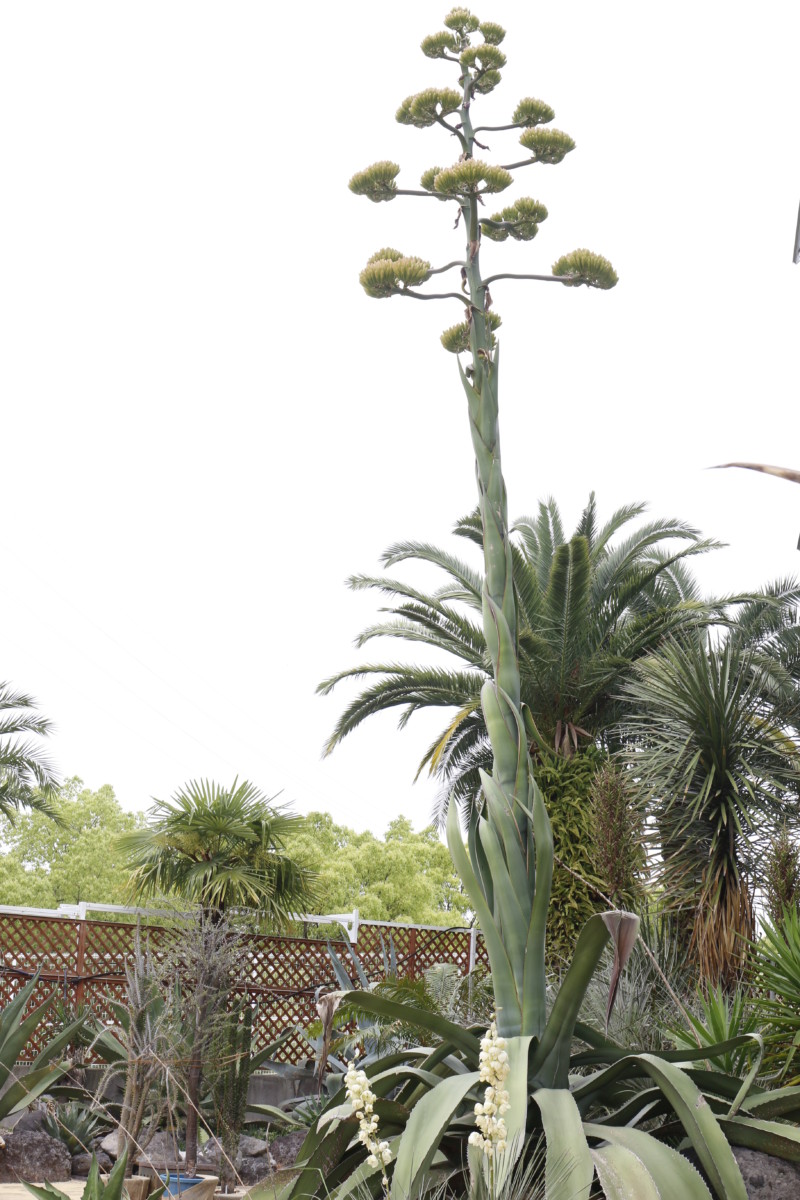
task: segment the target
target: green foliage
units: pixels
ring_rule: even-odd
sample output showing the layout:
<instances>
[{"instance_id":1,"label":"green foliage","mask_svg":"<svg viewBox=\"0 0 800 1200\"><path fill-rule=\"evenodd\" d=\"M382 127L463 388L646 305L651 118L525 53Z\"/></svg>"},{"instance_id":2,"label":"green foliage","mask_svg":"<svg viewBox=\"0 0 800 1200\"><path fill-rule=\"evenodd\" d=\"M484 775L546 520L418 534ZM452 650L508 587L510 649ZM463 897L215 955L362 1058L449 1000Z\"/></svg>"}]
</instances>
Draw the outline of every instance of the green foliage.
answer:
<instances>
[{"instance_id":1,"label":"green foliage","mask_svg":"<svg viewBox=\"0 0 800 1200\"><path fill-rule=\"evenodd\" d=\"M209 781L191 781L168 801L156 800L150 811L147 827L121 837L120 845L132 873L131 886L137 896L177 895L201 905L205 909L223 911L232 906L257 908L265 919L277 924L286 923L292 913L305 910L314 899L312 876L283 850L287 838L296 830L300 819L271 806L271 801L252 783L235 780L229 789Z\"/></svg>"},{"instance_id":2,"label":"green foliage","mask_svg":"<svg viewBox=\"0 0 800 1200\"><path fill-rule=\"evenodd\" d=\"M593 888L604 890L605 880L598 875L595 853L594 826L591 798L596 773L605 763L605 757L593 748L567 758L549 755L534 764L534 775L543 795L552 828L554 853L552 897L548 926L548 955L552 963L568 963L578 934L594 912L604 907Z\"/></svg>"},{"instance_id":3,"label":"green foliage","mask_svg":"<svg viewBox=\"0 0 800 1200\"><path fill-rule=\"evenodd\" d=\"M421 284L429 277L431 264L416 257L406 257L393 250L388 252L393 257L377 257L388 253L382 249L371 257L359 277L361 284L368 295L374 298L386 298L399 293L408 287Z\"/></svg>"},{"instance_id":4,"label":"green foliage","mask_svg":"<svg viewBox=\"0 0 800 1200\"><path fill-rule=\"evenodd\" d=\"M642 815L634 801L624 774L611 761L599 766L592 778L589 797L589 806L592 816L592 856L595 873L602 882L602 891L619 907L628 908L634 906L641 891L641 878L645 864Z\"/></svg>"},{"instance_id":5,"label":"green foliage","mask_svg":"<svg viewBox=\"0 0 800 1200\"><path fill-rule=\"evenodd\" d=\"M54 796L52 807L57 819L53 821L43 813L32 811L17 817L13 824L3 824L1 836L8 852L0 860L0 904L54 907L62 903L90 902L116 904L126 904L129 888L129 874L118 844L119 835L140 829L145 821L141 815L123 811L111 786L105 785L96 791L84 788L80 779L72 778Z\"/></svg>"},{"instance_id":6,"label":"green foliage","mask_svg":"<svg viewBox=\"0 0 800 1200\"><path fill-rule=\"evenodd\" d=\"M242 1009L237 1007L225 1016L220 1025L212 1052L216 1067L211 1072L211 1084L217 1118L218 1135L223 1152L220 1159L220 1181L223 1186L235 1182L235 1161L238 1153L239 1137L244 1126L247 1108L247 1096L252 1064L253 1010L250 1004L245 1004Z\"/></svg>"},{"instance_id":7,"label":"green foliage","mask_svg":"<svg viewBox=\"0 0 800 1200\"><path fill-rule=\"evenodd\" d=\"M689 1027L672 1025L668 1030L679 1049L693 1050L699 1045L713 1049L737 1039L742 1035L750 1035L761 1032L761 1022L747 994L738 986L729 995L718 985L706 994L700 993L698 997L699 1012L695 1015L688 1013ZM750 1070L758 1049L755 1043L744 1043L724 1052L711 1055L708 1060L712 1068L736 1076L742 1076Z\"/></svg>"},{"instance_id":8,"label":"green foliage","mask_svg":"<svg viewBox=\"0 0 800 1200\"><path fill-rule=\"evenodd\" d=\"M779 1072L780 1080L794 1086L800 1083L800 1067L797 1060L797 1049L800 1044L800 916L796 909L787 909L779 921L764 919L761 923L761 935L752 947L751 970L758 987L754 996L756 1010L767 1037L766 1065Z\"/></svg>"},{"instance_id":9,"label":"green foliage","mask_svg":"<svg viewBox=\"0 0 800 1200\"><path fill-rule=\"evenodd\" d=\"M656 822L662 857L661 880L672 902L693 919L692 948L704 982L732 984L742 967L747 940L755 929L750 894L764 839L780 829L790 805L797 812L797 748L787 736L783 707L777 704L785 676L779 660L766 658L756 647L746 644L735 624L722 644L707 646L696 639L666 645L638 663L623 689L629 711L625 723L630 761ZM782 591L763 599L763 606L779 608L786 604Z\"/></svg>"},{"instance_id":10,"label":"green foliage","mask_svg":"<svg viewBox=\"0 0 800 1200\"><path fill-rule=\"evenodd\" d=\"M348 186L357 195L362 195L375 202L390 201L395 198L397 189L395 179L400 170L399 164L386 160L375 163L352 176Z\"/></svg>"},{"instance_id":11,"label":"green foliage","mask_svg":"<svg viewBox=\"0 0 800 1200\"><path fill-rule=\"evenodd\" d=\"M601 256L587 250L576 250L560 258L553 264L552 273L557 276L564 276L566 286L587 286L607 290L614 287L618 281L618 277L610 262Z\"/></svg>"},{"instance_id":12,"label":"green foliage","mask_svg":"<svg viewBox=\"0 0 800 1200\"><path fill-rule=\"evenodd\" d=\"M763 883L768 914L774 925L782 920L784 911L788 909L797 909L800 904L800 851L789 835L785 821L770 844L763 870Z\"/></svg>"},{"instance_id":13,"label":"green foliage","mask_svg":"<svg viewBox=\"0 0 800 1200\"><path fill-rule=\"evenodd\" d=\"M60 1080L70 1067L70 1062L58 1061L77 1035L82 1022L77 1021L68 1025L47 1041L24 1075L10 1083L0 1094L0 1120L23 1110ZM5 1083L32 1038L49 1020L54 1002L54 993L29 1012L39 981L35 975L0 1012L0 1082Z\"/></svg>"},{"instance_id":14,"label":"green foliage","mask_svg":"<svg viewBox=\"0 0 800 1200\"><path fill-rule=\"evenodd\" d=\"M462 925L466 923L466 904L448 852L432 827L416 833L407 818L397 817L390 823L384 841L369 833L359 833L335 823L329 814L311 813L300 822L297 829L287 841L287 852L314 872L317 882L319 912L347 912L358 906L361 918L438 925Z\"/></svg>"},{"instance_id":15,"label":"green foliage","mask_svg":"<svg viewBox=\"0 0 800 1200\"><path fill-rule=\"evenodd\" d=\"M43 1130L50 1136L62 1142L67 1148L70 1154L90 1153L92 1140L107 1130L110 1122L98 1113L88 1109L83 1102L72 1101L64 1105L59 1106L53 1111L48 1111L43 1122Z\"/></svg>"},{"instance_id":16,"label":"green foliage","mask_svg":"<svg viewBox=\"0 0 800 1200\"><path fill-rule=\"evenodd\" d=\"M549 165L559 164L575 147L575 142L570 136L558 130L532 127L527 129L520 135L519 142L532 154L532 161Z\"/></svg>"},{"instance_id":17,"label":"green foliage","mask_svg":"<svg viewBox=\"0 0 800 1200\"><path fill-rule=\"evenodd\" d=\"M672 634L683 636L720 618L719 606L701 602L688 560L715 546L685 522L660 518L630 528L646 509L643 504L626 504L601 525L592 494L572 536L565 531L558 505L553 499L539 505L538 515L515 521L512 538L512 570L515 596L521 695L529 741L565 756L589 741L601 741L626 710L619 698L621 685L634 663ZM451 797L470 809L480 795L479 768L490 769L491 758L479 696L487 675L487 645L482 624L484 574L468 558L427 543L404 541L391 546L381 558L388 570L408 561L433 565L442 577L436 587L426 591L390 573L350 578L352 590L374 590L382 596L382 617L358 636L359 648L380 637L433 650L435 666L402 663L396 655L344 670L318 686L325 695L345 679L368 681L341 715L326 746L327 753L373 713L399 708L401 729L415 712L427 707L449 709L444 726L421 760L420 771L428 768L441 779L440 819ZM474 513L458 522L454 531L462 542L484 549L479 517ZM447 333L456 341L465 331L457 326Z\"/></svg>"},{"instance_id":18,"label":"green foliage","mask_svg":"<svg viewBox=\"0 0 800 1200\"><path fill-rule=\"evenodd\" d=\"M122 1200L127 1162L127 1153L123 1153L112 1169L105 1183L101 1178L97 1158L93 1155L89 1174L84 1187L81 1200ZM48 1182L40 1186L25 1182L26 1189L39 1200L72 1200L69 1196ZM165 1184L150 1191L149 1200L161 1200L166 1188Z\"/></svg>"},{"instance_id":19,"label":"green foliage","mask_svg":"<svg viewBox=\"0 0 800 1200\"><path fill-rule=\"evenodd\" d=\"M1 682L0 687L0 817L11 818L26 807L51 815L58 780L42 749L41 740L49 735L53 726L47 719L37 714L37 702L30 696L13 690L9 682Z\"/></svg>"}]
</instances>

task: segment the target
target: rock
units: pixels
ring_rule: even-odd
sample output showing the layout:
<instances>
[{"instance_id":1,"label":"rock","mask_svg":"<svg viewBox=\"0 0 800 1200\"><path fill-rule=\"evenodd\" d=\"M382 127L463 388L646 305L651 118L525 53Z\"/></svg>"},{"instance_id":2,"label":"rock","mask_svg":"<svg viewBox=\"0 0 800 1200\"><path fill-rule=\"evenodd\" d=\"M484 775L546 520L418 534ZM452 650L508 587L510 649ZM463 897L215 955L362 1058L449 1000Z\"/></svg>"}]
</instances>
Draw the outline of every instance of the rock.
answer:
<instances>
[{"instance_id":1,"label":"rock","mask_svg":"<svg viewBox=\"0 0 800 1200\"><path fill-rule=\"evenodd\" d=\"M72 1156L72 1177L81 1177L88 1176L92 1161L92 1155L87 1153L82 1153ZM101 1150L95 1151L99 1168L101 1172L109 1172L113 1166L113 1162L110 1156Z\"/></svg>"},{"instance_id":2,"label":"rock","mask_svg":"<svg viewBox=\"0 0 800 1200\"><path fill-rule=\"evenodd\" d=\"M264 1154L257 1156L243 1156L240 1163L237 1167L237 1172L242 1181L248 1187L258 1183L271 1174L275 1166L275 1161L270 1154Z\"/></svg>"},{"instance_id":3,"label":"rock","mask_svg":"<svg viewBox=\"0 0 800 1200\"><path fill-rule=\"evenodd\" d=\"M0 1155L0 1183L16 1182L22 1180L35 1183L68 1181L71 1177L71 1157L65 1145L43 1132L35 1130L18 1131L14 1129L6 1138L5 1150Z\"/></svg>"},{"instance_id":4,"label":"rock","mask_svg":"<svg viewBox=\"0 0 800 1200\"><path fill-rule=\"evenodd\" d=\"M260 1157L266 1154L269 1150L269 1143L265 1140L256 1138L246 1135L241 1135L239 1141L239 1152L242 1157Z\"/></svg>"},{"instance_id":5,"label":"rock","mask_svg":"<svg viewBox=\"0 0 800 1200\"><path fill-rule=\"evenodd\" d=\"M755 1150L738 1147L733 1147L733 1153L739 1165L746 1187L748 1197L760 1200L794 1200L800 1195L800 1164L776 1158Z\"/></svg>"},{"instance_id":6,"label":"rock","mask_svg":"<svg viewBox=\"0 0 800 1200\"><path fill-rule=\"evenodd\" d=\"M306 1136L306 1130L297 1130L284 1135L276 1137L270 1144L270 1152L274 1159L277 1166L281 1168L293 1165L302 1144Z\"/></svg>"},{"instance_id":7,"label":"rock","mask_svg":"<svg viewBox=\"0 0 800 1200\"><path fill-rule=\"evenodd\" d=\"M114 1129L96 1143L97 1151L101 1151L114 1160L118 1157L118 1130Z\"/></svg>"},{"instance_id":8,"label":"rock","mask_svg":"<svg viewBox=\"0 0 800 1200\"><path fill-rule=\"evenodd\" d=\"M219 1166L221 1154L221 1148L220 1144L216 1138L212 1137L199 1149L197 1163L198 1170L206 1170L211 1169L215 1171Z\"/></svg>"},{"instance_id":9,"label":"rock","mask_svg":"<svg viewBox=\"0 0 800 1200\"><path fill-rule=\"evenodd\" d=\"M156 1132L146 1144L143 1139L139 1139L144 1146L144 1150L138 1154L136 1161L141 1164L151 1166L160 1172L170 1168L174 1169L176 1161L176 1151L175 1144L171 1135L165 1132Z\"/></svg>"},{"instance_id":10,"label":"rock","mask_svg":"<svg viewBox=\"0 0 800 1200\"><path fill-rule=\"evenodd\" d=\"M42 1131L44 1127L44 1123L47 1116L47 1111L44 1107L29 1109L20 1116L14 1126L14 1131Z\"/></svg>"}]
</instances>

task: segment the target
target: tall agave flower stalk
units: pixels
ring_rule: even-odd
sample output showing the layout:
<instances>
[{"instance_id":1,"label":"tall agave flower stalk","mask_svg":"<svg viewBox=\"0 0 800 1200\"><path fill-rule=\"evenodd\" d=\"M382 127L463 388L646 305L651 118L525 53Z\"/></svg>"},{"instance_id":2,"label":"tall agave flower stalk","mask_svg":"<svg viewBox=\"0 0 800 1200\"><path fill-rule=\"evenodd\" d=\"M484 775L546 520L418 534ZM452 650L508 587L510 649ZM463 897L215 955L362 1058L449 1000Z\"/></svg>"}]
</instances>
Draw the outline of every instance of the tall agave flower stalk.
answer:
<instances>
[{"instance_id":1,"label":"tall agave flower stalk","mask_svg":"<svg viewBox=\"0 0 800 1200\"><path fill-rule=\"evenodd\" d=\"M481 22L465 8L454 8L445 20L446 31L424 39L421 50L429 57L456 65L459 89L430 88L405 100L396 114L399 122L421 128L439 125L457 138L462 154L453 166L425 171L419 192L396 186L397 164L381 161L352 177L350 189L378 203L410 194L459 206L457 220L467 237L463 257L438 268L418 258L385 248L371 258L360 277L369 296L454 299L465 306L465 319L442 333L443 347L456 354L466 399L476 463L485 563L483 622L494 677L483 686L481 701L493 754L492 774L481 772L484 806L471 822L468 854L463 845L456 806L451 804L447 831L450 850L486 937L498 1007L498 1029L503 1036L532 1035L540 1039L545 1027L545 937L553 868L553 841L546 807L533 777L528 749L529 736L521 706L515 604L506 492L501 463L498 400L499 350L494 332L501 321L492 307L490 284L509 278L545 281L567 286L613 287L618 279L608 260L582 249L561 257L547 274L482 274L481 240L530 242L547 216L546 206L531 198L520 198L490 218L482 215L484 197L506 190L514 181L511 169L560 162L576 145L566 133L548 127L555 114L547 104L532 98L521 100L504 130L517 130L526 155L521 161L496 167L474 157L481 129L473 120L475 101L499 84L504 30L494 22ZM460 270L461 290L436 293L416 291L435 274ZM598 958L608 934L600 921L592 937Z\"/></svg>"}]
</instances>

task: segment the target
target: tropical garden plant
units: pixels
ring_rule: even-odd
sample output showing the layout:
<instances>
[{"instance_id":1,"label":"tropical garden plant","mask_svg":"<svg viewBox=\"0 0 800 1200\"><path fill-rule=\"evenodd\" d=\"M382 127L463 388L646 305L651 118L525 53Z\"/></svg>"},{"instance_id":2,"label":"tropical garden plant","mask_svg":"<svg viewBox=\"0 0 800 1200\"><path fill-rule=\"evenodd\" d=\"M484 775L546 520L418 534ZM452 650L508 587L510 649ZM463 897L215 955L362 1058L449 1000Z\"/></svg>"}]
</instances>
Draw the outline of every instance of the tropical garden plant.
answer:
<instances>
[{"instance_id":1,"label":"tropical garden plant","mask_svg":"<svg viewBox=\"0 0 800 1200\"><path fill-rule=\"evenodd\" d=\"M42 749L41 741L51 732L52 724L37 712L37 702L29 695L15 691L7 681L0 684L0 815L10 819L22 809L34 809L52 816L58 781L52 766Z\"/></svg>"},{"instance_id":2,"label":"tropical garden plant","mask_svg":"<svg viewBox=\"0 0 800 1200\"><path fill-rule=\"evenodd\" d=\"M75 1040L83 1022L81 1018L63 1026L55 1036L49 1037L24 1074L19 1078L13 1078L14 1067L28 1045L37 1034L41 1037L50 1020L56 996L54 992L40 1002L36 1003L39 981L38 975L30 979L0 1012L0 1120L24 1110L38 1097L50 1091L68 1072L72 1063L61 1058Z\"/></svg>"},{"instance_id":3,"label":"tropical garden plant","mask_svg":"<svg viewBox=\"0 0 800 1200\"><path fill-rule=\"evenodd\" d=\"M441 125L460 143L461 157L452 167L424 172L420 193L440 203L455 201L467 242L464 257L438 270L460 269L464 290L437 294L466 304L466 319L443 334L444 347L457 354L476 459L484 553L482 596L483 633L491 671L481 688L481 703L492 754L491 770L480 773L483 806L470 816L468 846L463 845L456 804L449 805L447 842L487 943L497 1008L490 1035L417 1011L417 1022L443 1039L435 1049L421 1047L376 1060L358 1081L361 1096L370 1095L369 1114L346 1087L331 1098L307 1135L289 1197L329 1193L341 1197L367 1187L374 1195L390 1187L393 1200L409 1200L444 1171L465 1188L467 1171L497 1197L528 1144L545 1135L545 1190L550 1200L589 1199L595 1176L609 1198L681 1193L691 1197L708 1196L706 1184L676 1146L687 1136L718 1197L745 1200L745 1187L728 1139L745 1140L795 1157L800 1137L792 1125L765 1120L771 1112L789 1116L800 1111L800 1091L790 1090L776 1107L755 1088L753 1072L744 1080L687 1065L710 1052L636 1053L577 1023L581 1003L610 938L616 950L609 1007L636 934L639 919L620 910L595 915L585 925L558 993L548 1007L545 940L553 865L553 843L548 814L533 774L521 690L512 551L498 437L498 326L487 287L509 273L481 274L481 238L531 240L546 212L541 204L519 199L491 217L481 215L482 196L503 191L513 183L512 167L558 162L575 147L570 137L547 127L554 115L548 104L529 98L519 102L507 127L518 130L527 158L500 168L475 159L477 101L501 82L503 28L456 7L445 17L445 29L423 40L423 53L457 66L458 89L434 87L404 100L397 120L420 128ZM362 285L375 298L416 297L435 269L418 257L385 248L374 255L361 274ZM613 287L617 278L608 261L585 250L560 257L549 275L523 275L569 286ZM353 176L350 189L379 203L416 190L397 188L398 165L384 160ZM368 993L358 994L359 1005L385 1017L403 1019L403 1005ZM483 1086L494 1069L507 1098L498 1106ZM476 1118L493 1118L478 1146ZM744 1035L715 1050L720 1054L751 1039ZM573 1051L576 1033L590 1049Z\"/></svg>"}]
</instances>

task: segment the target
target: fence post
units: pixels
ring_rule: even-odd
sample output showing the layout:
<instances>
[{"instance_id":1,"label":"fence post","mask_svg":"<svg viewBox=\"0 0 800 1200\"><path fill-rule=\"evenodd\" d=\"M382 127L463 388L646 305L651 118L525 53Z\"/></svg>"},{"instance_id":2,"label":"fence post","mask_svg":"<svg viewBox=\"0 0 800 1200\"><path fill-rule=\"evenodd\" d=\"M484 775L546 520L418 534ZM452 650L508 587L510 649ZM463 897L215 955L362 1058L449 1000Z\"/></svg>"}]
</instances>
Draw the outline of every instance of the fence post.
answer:
<instances>
[{"instance_id":1,"label":"fence post","mask_svg":"<svg viewBox=\"0 0 800 1200\"><path fill-rule=\"evenodd\" d=\"M84 984L83 977L86 972L85 967L86 943L86 926L87 924L85 916L83 920L79 920L76 972L78 979L76 986L75 998L76 1008L84 1001Z\"/></svg>"},{"instance_id":2,"label":"fence post","mask_svg":"<svg viewBox=\"0 0 800 1200\"><path fill-rule=\"evenodd\" d=\"M469 947L468 972L471 975L474 970L476 962L476 946L477 930L475 924L470 928Z\"/></svg>"},{"instance_id":3,"label":"fence post","mask_svg":"<svg viewBox=\"0 0 800 1200\"><path fill-rule=\"evenodd\" d=\"M417 929L412 927L410 931L408 958L408 976L413 980L417 979L416 949L417 935Z\"/></svg>"}]
</instances>

